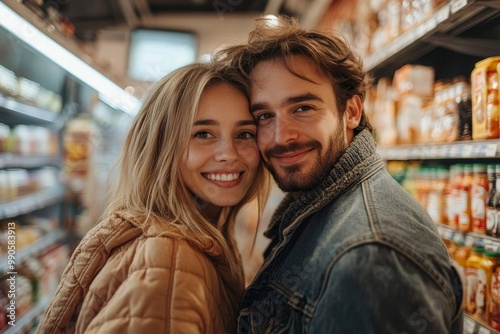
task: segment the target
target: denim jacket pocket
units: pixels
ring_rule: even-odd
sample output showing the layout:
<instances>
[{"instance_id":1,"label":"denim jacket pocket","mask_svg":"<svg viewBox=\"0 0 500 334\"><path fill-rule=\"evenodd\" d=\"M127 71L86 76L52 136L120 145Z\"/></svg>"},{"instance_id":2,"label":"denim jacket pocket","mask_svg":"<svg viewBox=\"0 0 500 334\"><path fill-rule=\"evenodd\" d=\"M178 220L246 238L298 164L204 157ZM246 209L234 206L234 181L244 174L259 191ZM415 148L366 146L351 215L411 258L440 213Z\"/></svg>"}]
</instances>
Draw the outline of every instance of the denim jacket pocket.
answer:
<instances>
[{"instance_id":1,"label":"denim jacket pocket","mask_svg":"<svg viewBox=\"0 0 500 334\"><path fill-rule=\"evenodd\" d=\"M240 311L238 322L239 332L243 334L250 333L266 334L271 333L275 334L284 333L306 333L304 326L304 316L300 311L295 309L288 304L288 298L273 289L272 298L267 298L261 302L249 307L245 308Z\"/></svg>"}]
</instances>

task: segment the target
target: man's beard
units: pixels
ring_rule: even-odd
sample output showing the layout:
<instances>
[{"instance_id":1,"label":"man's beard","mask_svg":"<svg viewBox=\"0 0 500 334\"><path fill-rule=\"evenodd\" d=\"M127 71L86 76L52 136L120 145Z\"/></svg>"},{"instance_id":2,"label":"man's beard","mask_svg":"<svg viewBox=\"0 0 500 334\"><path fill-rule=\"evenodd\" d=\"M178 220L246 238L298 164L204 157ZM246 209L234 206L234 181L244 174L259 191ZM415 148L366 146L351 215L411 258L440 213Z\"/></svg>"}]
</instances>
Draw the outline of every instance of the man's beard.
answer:
<instances>
[{"instance_id":1,"label":"man's beard","mask_svg":"<svg viewBox=\"0 0 500 334\"><path fill-rule=\"evenodd\" d=\"M302 192L311 190L321 183L337 161L340 155L344 152L347 147L344 135L345 131L343 126L339 126L339 130L335 135L330 138L326 151L321 154L322 150L322 145L317 141L312 141L305 143L295 143L285 146L277 146L265 151L265 156L269 159L273 154L277 154L309 148L315 150L318 154L314 162L311 167L308 167L308 171L301 171L302 165L306 164L309 166L309 161L301 162L290 166L274 168L267 160L263 163L273 176L279 188L285 192Z\"/></svg>"}]
</instances>

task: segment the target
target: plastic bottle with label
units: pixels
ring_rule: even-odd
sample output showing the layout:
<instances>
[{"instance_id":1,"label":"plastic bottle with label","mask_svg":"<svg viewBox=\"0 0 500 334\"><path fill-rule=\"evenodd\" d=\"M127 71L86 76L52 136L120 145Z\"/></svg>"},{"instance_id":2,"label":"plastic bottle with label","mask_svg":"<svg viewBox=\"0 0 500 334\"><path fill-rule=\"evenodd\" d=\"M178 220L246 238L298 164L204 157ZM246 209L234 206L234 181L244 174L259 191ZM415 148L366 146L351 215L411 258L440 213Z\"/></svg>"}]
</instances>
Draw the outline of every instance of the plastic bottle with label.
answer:
<instances>
[{"instance_id":1,"label":"plastic bottle with label","mask_svg":"<svg viewBox=\"0 0 500 334\"><path fill-rule=\"evenodd\" d=\"M473 317L477 318L476 311L477 313L478 307L477 295L478 289L479 271L481 267L482 256L485 250L483 246L479 245L476 240L476 244L466 262L465 277L466 291L467 293L465 297L466 303L466 312Z\"/></svg>"},{"instance_id":2,"label":"plastic bottle with label","mask_svg":"<svg viewBox=\"0 0 500 334\"><path fill-rule=\"evenodd\" d=\"M495 165L491 164L487 166L487 171L489 187L488 194L486 200L486 234L491 236L494 228L496 224L496 211L495 204L496 184L496 180Z\"/></svg>"},{"instance_id":3,"label":"plastic bottle with label","mask_svg":"<svg viewBox=\"0 0 500 334\"><path fill-rule=\"evenodd\" d=\"M499 237L500 235L500 165L496 165L495 169L496 177L496 191L494 199L495 211L496 213L495 224L490 233L491 236L495 237Z\"/></svg>"},{"instance_id":4,"label":"plastic bottle with label","mask_svg":"<svg viewBox=\"0 0 500 334\"><path fill-rule=\"evenodd\" d=\"M496 265L492 270L491 278L488 290L489 294L489 302L488 307L489 323L488 321L490 327L495 330L500 331L500 260L496 260L498 261Z\"/></svg>"},{"instance_id":5,"label":"plastic bottle with label","mask_svg":"<svg viewBox=\"0 0 500 334\"><path fill-rule=\"evenodd\" d=\"M497 65L500 61L500 57L497 56L484 59L476 63L471 75L472 108L473 134L473 139L490 139L499 138L499 115L498 92L498 80Z\"/></svg>"},{"instance_id":6,"label":"plastic bottle with label","mask_svg":"<svg viewBox=\"0 0 500 334\"><path fill-rule=\"evenodd\" d=\"M460 271L461 277L465 277L465 273L466 269L467 261L471 253L475 242L474 237L470 236L464 237L462 233L456 233L458 234L454 237L455 241L459 247L453 254L453 259L458 265L458 270ZM466 298L463 299L462 308L466 310ZM463 286L464 290L463 295L467 296L466 290L467 286L465 283Z\"/></svg>"},{"instance_id":7,"label":"plastic bottle with label","mask_svg":"<svg viewBox=\"0 0 500 334\"><path fill-rule=\"evenodd\" d=\"M459 192L457 200L458 225L458 229L461 231L467 232L471 230L471 192L473 180L473 164L465 164L463 167L463 176L460 183L459 188Z\"/></svg>"},{"instance_id":8,"label":"plastic bottle with label","mask_svg":"<svg viewBox=\"0 0 500 334\"><path fill-rule=\"evenodd\" d=\"M483 164L473 164L473 177L471 189L471 216L472 224L471 228L473 232L482 234L486 234L486 203L489 187L487 171L487 165Z\"/></svg>"},{"instance_id":9,"label":"plastic bottle with label","mask_svg":"<svg viewBox=\"0 0 500 334\"><path fill-rule=\"evenodd\" d=\"M493 272L496 267L497 267L500 260L500 254L496 252L495 247L489 246L485 246L486 251L484 252L482 257L480 269L478 271L478 286L476 294L477 307L476 316L479 320L481 322L485 324L489 324L489 305L491 301L491 295L490 288Z\"/></svg>"},{"instance_id":10,"label":"plastic bottle with label","mask_svg":"<svg viewBox=\"0 0 500 334\"><path fill-rule=\"evenodd\" d=\"M434 222L446 224L447 222L446 210L445 191L447 187L448 179L449 177L447 168L442 166L437 166L433 171L433 180L429 186L429 191L427 205L427 211L433 220Z\"/></svg>"},{"instance_id":11,"label":"plastic bottle with label","mask_svg":"<svg viewBox=\"0 0 500 334\"><path fill-rule=\"evenodd\" d=\"M449 207L451 212L451 218L449 222L449 225L457 229L459 225L459 202L461 191L462 185L462 181L464 174L463 170L465 166L462 164L453 165L453 175L451 191L451 199Z\"/></svg>"}]
</instances>

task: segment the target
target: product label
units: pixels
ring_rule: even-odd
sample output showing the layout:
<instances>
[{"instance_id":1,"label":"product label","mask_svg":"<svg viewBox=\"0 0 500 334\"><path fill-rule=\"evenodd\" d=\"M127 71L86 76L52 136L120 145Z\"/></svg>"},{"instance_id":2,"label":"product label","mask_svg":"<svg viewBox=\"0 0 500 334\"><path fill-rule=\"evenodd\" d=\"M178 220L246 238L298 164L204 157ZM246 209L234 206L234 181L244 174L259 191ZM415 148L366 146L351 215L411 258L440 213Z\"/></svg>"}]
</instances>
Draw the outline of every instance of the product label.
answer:
<instances>
[{"instance_id":1,"label":"product label","mask_svg":"<svg viewBox=\"0 0 500 334\"><path fill-rule=\"evenodd\" d=\"M492 275L491 280L491 285L490 292L491 300L489 304L490 324L491 327L496 330L500 330L500 272L495 271Z\"/></svg>"},{"instance_id":2,"label":"product label","mask_svg":"<svg viewBox=\"0 0 500 334\"><path fill-rule=\"evenodd\" d=\"M454 199L452 195L453 194L449 194L447 195L446 196L446 211L448 222L449 225L454 226L455 217L454 214L455 210L454 209Z\"/></svg>"},{"instance_id":3,"label":"product label","mask_svg":"<svg viewBox=\"0 0 500 334\"><path fill-rule=\"evenodd\" d=\"M476 296L477 310L476 312L479 317L484 318L486 317L486 300L487 286L486 288L487 281L486 274L484 270L478 270L477 275L478 273L477 285Z\"/></svg>"},{"instance_id":4,"label":"product label","mask_svg":"<svg viewBox=\"0 0 500 334\"><path fill-rule=\"evenodd\" d=\"M470 218L468 214L466 213L460 213L459 215L459 219L458 226L460 230L467 231L470 229Z\"/></svg>"},{"instance_id":5,"label":"product label","mask_svg":"<svg viewBox=\"0 0 500 334\"><path fill-rule=\"evenodd\" d=\"M471 206L472 213L472 217L478 219L485 219L486 203L485 204L487 193L487 192L485 188L477 185L472 188L472 208Z\"/></svg>"},{"instance_id":6,"label":"product label","mask_svg":"<svg viewBox=\"0 0 500 334\"><path fill-rule=\"evenodd\" d=\"M486 213L486 229L490 231L494 228L496 220L496 210L491 208L487 208Z\"/></svg>"},{"instance_id":7,"label":"product label","mask_svg":"<svg viewBox=\"0 0 500 334\"><path fill-rule=\"evenodd\" d=\"M477 302L476 297L477 299L478 281L478 271L476 268L468 267L466 270L466 286L467 284L466 307L467 311L470 315L474 315L477 310Z\"/></svg>"},{"instance_id":8,"label":"product label","mask_svg":"<svg viewBox=\"0 0 500 334\"><path fill-rule=\"evenodd\" d=\"M441 218L441 211L442 207L439 204L440 197L438 193L437 192L433 192L429 194L428 203L427 209L428 213L434 222L440 222Z\"/></svg>"}]
</instances>

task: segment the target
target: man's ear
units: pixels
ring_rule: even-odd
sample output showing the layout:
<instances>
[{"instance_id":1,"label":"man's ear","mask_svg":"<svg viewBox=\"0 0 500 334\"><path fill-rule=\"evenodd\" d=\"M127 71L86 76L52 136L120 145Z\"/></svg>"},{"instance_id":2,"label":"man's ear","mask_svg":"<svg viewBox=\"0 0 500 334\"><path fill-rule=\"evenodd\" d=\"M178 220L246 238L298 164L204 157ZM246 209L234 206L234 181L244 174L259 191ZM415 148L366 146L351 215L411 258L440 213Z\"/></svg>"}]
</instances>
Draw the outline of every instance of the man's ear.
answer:
<instances>
[{"instance_id":1,"label":"man's ear","mask_svg":"<svg viewBox=\"0 0 500 334\"><path fill-rule=\"evenodd\" d=\"M359 95L355 95L347 101L346 108L345 117L346 125L347 129L353 130L358 127L360 122L363 110L363 104Z\"/></svg>"}]
</instances>

